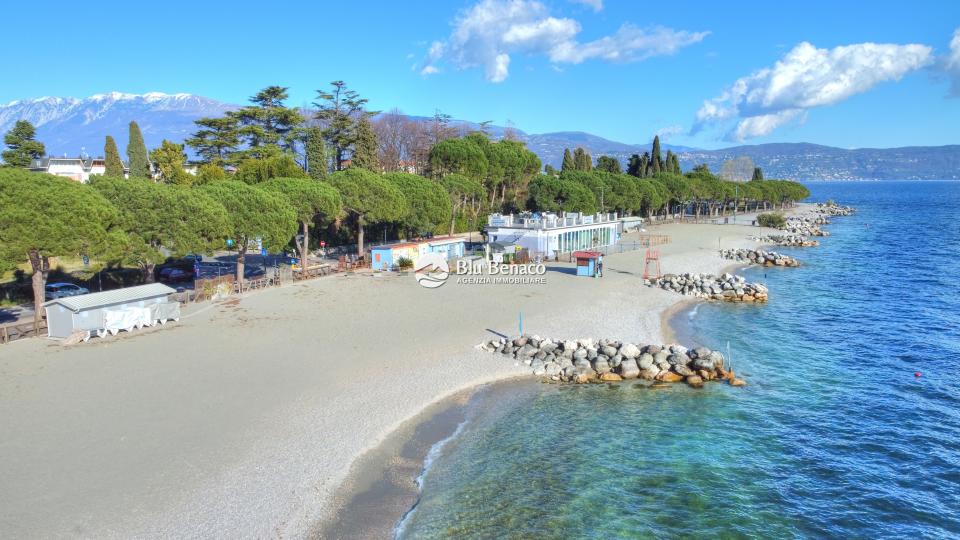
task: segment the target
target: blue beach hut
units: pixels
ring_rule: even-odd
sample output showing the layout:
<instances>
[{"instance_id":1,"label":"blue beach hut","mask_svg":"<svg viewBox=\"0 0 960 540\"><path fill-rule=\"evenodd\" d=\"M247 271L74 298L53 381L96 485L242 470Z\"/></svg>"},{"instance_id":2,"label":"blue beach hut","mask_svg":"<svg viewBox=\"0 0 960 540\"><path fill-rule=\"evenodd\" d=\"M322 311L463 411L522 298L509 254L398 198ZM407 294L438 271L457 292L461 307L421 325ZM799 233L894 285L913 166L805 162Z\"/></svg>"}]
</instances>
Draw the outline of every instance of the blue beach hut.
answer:
<instances>
[{"instance_id":1,"label":"blue beach hut","mask_svg":"<svg viewBox=\"0 0 960 540\"><path fill-rule=\"evenodd\" d=\"M595 277L597 270L597 261L600 255L600 252L588 251L576 251L572 253L576 263L576 274L580 276Z\"/></svg>"}]
</instances>

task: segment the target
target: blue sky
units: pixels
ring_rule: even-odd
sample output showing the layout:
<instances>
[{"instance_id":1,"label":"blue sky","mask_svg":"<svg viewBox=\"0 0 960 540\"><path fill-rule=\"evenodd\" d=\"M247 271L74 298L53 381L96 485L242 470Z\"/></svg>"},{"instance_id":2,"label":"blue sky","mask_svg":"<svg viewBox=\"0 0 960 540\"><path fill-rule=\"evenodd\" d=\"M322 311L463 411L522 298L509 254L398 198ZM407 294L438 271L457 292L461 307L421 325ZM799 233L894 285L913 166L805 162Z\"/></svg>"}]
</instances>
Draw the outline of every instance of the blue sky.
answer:
<instances>
[{"instance_id":1,"label":"blue sky","mask_svg":"<svg viewBox=\"0 0 960 540\"><path fill-rule=\"evenodd\" d=\"M343 79L381 111L396 107L409 114L430 115L436 109L466 120L508 122L528 132L585 131L623 142L644 143L661 130L670 143L708 148L767 142L813 142L843 147L959 144L960 98L950 98L952 72L960 76L960 39L952 51L949 43L960 23L960 2L819 2L775 3L659 2L490 0L441 2L260 3L167 2L159 4L88 2L46 6L40 15L32 4L20 2L4 7L5 42L23 44L21 53L6 55L0 102L48 95L82 97L105 92L187 92L240 104L261 87L276 84L290 87L292 105L307 104L330 80ZM65 26L37 32L50 13L72 14L59 19ZM728 91L739 79L742 91ZM869 47L867 43L888 44L886 48Z\"/></svg>"}]
</instances>

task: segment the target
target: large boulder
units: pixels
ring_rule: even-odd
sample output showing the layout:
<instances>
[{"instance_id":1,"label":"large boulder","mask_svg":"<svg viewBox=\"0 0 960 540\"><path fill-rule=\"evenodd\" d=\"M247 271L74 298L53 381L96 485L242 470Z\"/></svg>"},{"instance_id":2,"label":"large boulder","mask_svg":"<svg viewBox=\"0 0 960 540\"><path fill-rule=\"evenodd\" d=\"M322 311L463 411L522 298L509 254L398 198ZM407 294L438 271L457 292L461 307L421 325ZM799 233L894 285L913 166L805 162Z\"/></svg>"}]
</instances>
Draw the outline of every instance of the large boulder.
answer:
<instances>
[{"instance_id":1,"label":"large boulder","mask_svg":"<svg viewBox=\"0 0 960 540\"><path fill-rule=\"evenodd\" d=\"M601 374L599 378L601 381L612 382L622 381L623 380L621 376L615 373L610 372L606 372Z\"/></svg>"},{"instance_id":2,"label":"large boulder","mask_svg":"<svg viewBox=\"0 0 960 540\"><path fill-rule=\"evenodd\" d=\"M711 352L710 349L701 346L694 349L692 351L688 351L688 355L693 359L702 358L708 357Z\"/></svg>"},{"instance_id":3,"label":"large boulder","mask_svg":"<svg viewBox=\"0 0 960 540\"><path fill-rule=\"evenodd\" d=\"M529 344L524 344L520 349L517 354L517 358L527 358L536 355L539 351L537 348Z\"/></svg>"},{"instance_id":4,"label":"large boulder","mask_svg":"<svg viewBox=\"0 0 960 540\"><path fill-rule=\"evenodd\" d=\"M642 353L638 359L637 362L639 369L645 370L653 368L655 364L654 356L649 353Z\"/></svg>"},{"instance_id":5,"label":"large boulder","mask_svg":"<svg viewBox=\"0 0 960 540\"><path fill-rule=\"evenodd\" d=\"M546 375L551 376L558 375L562 372L560 365L554 362L549 362L544 365Z\"/></svg>"},{"instance_id":6,"label":"large boulder","mask_svg":"<svg viewBox=\"0 0 960 540\"><path fill-rule=\"evenodd\" d=\"M525 336L521 336L516 338L513 340L513 345L516 347L522 347L527 344L528 340L529 339Z\"/></svg>"},{"instance_id":7,"label":"large boulder","mask_svg":"<svg viewBox=\"0 0 960 540\"><path fill-rule=\"evenodd\" d=\"M650 368L642 370L640 372L639 378L646 380L655 380L661 371L658 367L655 366Z\"/></svg>"},{"instance_id":8,"label":"large boulder","mask_svg":"<svg viewBox=\"0 0 960 540\"><path fill-rule=\"evenodd\" d=\"M685 365L689 361L689 357L684 354L675 353L668 356L666 361L671 365Z\"/></svg>"},{"instance_id":9,"label":"large boulder","mask_svg":"<svg viewBox=\"0 0 960 540\"><path fill-rule=\"evenodd\" d=\"M684 364L677 364L673 366L673 370L678 374L685 377L695 375L695 372L688 367Z\"/></svg>"},{"instance_id":10,"label":"large boulder","mask_svg":"<svg viewBox=\"0 0 960 540\"><path fill-rule=\"evenodd\" d=\"M656 376L656 380L667 382L678 382L684 379L684 377L676 373L669 371L662 371Z\"/></svg>"},{"instance_id":11,"label":"large boulder","mask_svg":"<svg viewBox=\"0 0 960 540\"><path fill-rule=\"evenodd\" d=\"M698 388L703 386L703 380L700 376L696 375L690 375L685 378L686 383L692 387Z\"/></svg>"},{"instance_id":12,"label":"large boulder","mask_svg":"<svg viewBox=\"0 0 960 540\"><path fill-rule=\"evenodd\" d=\"M641 354L640 350L635 344L631 343L624 343L620 348L619 353L625 358L633 359L634 358Z\"/></svg>"},{"instance_id":13,"label":"large boulder","mask_svg":"<svg viewBox=\"0 0 960 540\"><path fill-rule=\"evenodd\" d=\"M601 374L611 372L612 368L606 360L597 359L593 364L593 368L596 372Z\"/></svg>"},{"instance_id":14,"label":"large boulder","mask_svg":"<svg viewBox=\"0 0 960 540\"><path fill-rule=\"evenodd\" d=\"M617 353L617 349L609 345L603 345L599 350L599 352L608 357L614 357Z\"/></svg>"},{"instance_id":15,"label":"large boulder","mask_svg":"<svg viewBox=\"0 0 960 540\"><path fill-rule=\"evenodd\" d=\"M633 379L639 377L640 373L640 370L635 360L631 359L624 359L619 366L620 375L625 379Z\"/></svg>"}]
</instances>

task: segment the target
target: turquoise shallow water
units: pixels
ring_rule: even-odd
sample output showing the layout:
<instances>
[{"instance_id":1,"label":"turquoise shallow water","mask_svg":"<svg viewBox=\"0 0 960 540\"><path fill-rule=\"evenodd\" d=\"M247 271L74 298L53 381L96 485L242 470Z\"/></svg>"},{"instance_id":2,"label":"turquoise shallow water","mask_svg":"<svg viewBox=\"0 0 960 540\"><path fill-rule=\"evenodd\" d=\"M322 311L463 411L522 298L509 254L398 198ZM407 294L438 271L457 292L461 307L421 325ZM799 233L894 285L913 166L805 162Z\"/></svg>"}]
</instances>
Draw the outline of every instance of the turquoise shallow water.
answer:
<instances>
[{"instance_id":1,"label":"turquoise shallow water","mask_svg":"<svg viewBox=\"0 0 960 540\"><path fill-rule=\"evenodd\" d=\"M446 446L425 477L421 501L404 524L402 537L415 538L841 537L846 538L960 537L960 271L960 183L811 183L814 200L833 199L859 207L857 216L835 219L819 248L785 250L805 262L800 269L746 269L749 280L767 282L773 295L768 306L701 304L677 329L683 340L731 351L735 370L751 384L743 390L714 383L699 391L680 386L658 391L639 385L572 387L533 384L492 392L480 404L460 436Z\"/></svg>"}]
</instances>

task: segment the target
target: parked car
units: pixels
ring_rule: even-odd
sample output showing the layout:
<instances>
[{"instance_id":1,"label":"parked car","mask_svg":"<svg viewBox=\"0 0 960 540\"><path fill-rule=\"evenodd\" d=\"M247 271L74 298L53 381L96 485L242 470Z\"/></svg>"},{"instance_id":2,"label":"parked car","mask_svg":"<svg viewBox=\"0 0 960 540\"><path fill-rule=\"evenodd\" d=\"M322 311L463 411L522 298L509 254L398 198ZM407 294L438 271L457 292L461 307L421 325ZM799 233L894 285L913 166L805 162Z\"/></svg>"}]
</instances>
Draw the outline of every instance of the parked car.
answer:
<instances>
[{"instance_id":1,"label":"parked car","mask_svg":"<svg viewBox=\"0 0 960 540\"><path fill-rule=\"evenodd\" d=\"M64 297L87 294L91 291L87 289L74 284L68 283L61 282L57 283L50 283L45 286L45 296L46 300L52 300Z\"/></svg>"},{"instance_id":2,"label":"parked car","mask_svg":"<svg viewBox=\"0 0 960 540\"><path fill-rule=\"evenodd\" d=\"M182 259L191 263L203 263L203 256L196 254L186 254Z\"/></svg>"},{"instance_id":3,"label":"parked car","mask_svg":"<svg viewBox=\"0 0 960 540\"><path fill-rule=\"evenodd\" d=\"M160 281L169 282L171 283L191 281L194 279L194 275L192 271L182 269L174 267L168 267L162 269L159 274Z\"/></svg>"}]
</instances>

